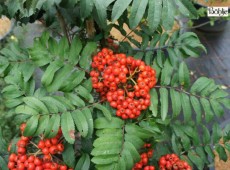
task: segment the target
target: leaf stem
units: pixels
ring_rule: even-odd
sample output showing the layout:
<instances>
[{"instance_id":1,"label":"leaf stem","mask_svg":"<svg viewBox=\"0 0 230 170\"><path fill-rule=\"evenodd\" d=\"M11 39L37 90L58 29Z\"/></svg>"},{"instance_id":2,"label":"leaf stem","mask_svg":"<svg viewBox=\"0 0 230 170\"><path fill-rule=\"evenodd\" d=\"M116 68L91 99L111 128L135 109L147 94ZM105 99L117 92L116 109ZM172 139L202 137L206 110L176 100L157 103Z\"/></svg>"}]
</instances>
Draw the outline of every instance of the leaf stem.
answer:
<instances>
[{"instance_id":1,"label":"leaf stem","mask_svg":"<svg viewBox=\"0 0 230 170\"><path fill-rule=\"evenodd\" d=\"M61 13L61 12L57 5L55 3L55 5L57 12L57 16L60 23L61 29L62 27L63 32L67 38L69 46L71 43L71 42L69 34L67 29L67 25L62 14Z\"/></svg>"},{"instance_id":2,"label":"leaf stem","mask_svg":"<svg viewBox=\"0 0 230 170\"><path fill-rule=\"evenodd\" d=\"M132 49L135 51L142 52L146 52L150 51L155 52L153 51L163 50L169 48L173 48L177 45L174 46L170 45L166 45L164 46L153 48L147 48L143 50L141 49Z\"/></svg>"},{"instance_id":3,"label":"leaf stem","mask_svg":"<svg viewBox=\"0 0 230 170\"><path fill-rule=\"evenodd\" d=\"M183 90L183 89L178 88L169 86L164 86L156 85L155 88L163 88L172 89L179 92L184 93L190 96L194 96L198 98L204 98L209 100L211 99L203 96L201 96L194 94L188 92Z\"/></svg>"},{"instance_id":4,"label":"leaf stem","mask_svg":"<svg viewBox=\"0 0 230 170\"><path fill-rule=\"evenodd\" d=\"M124 149L125 137L125 125L123 125L122 130L122 145L121 150L119 154L120 158L121 156L121 154Z\"/></svg>"},{"instance_id":5,"label":"leaf stem","mask_svg":"<svg viewBox=\"0 0 230 170\"><path fill-rule=\"evenodd\" d=\"M143 24L147 23L145 22L141 22L143 23L140 23L133 29L127 34L126 35L121 41L122 42L128 37L130 37L128 36L132 33L139 27Z\"/></svg>"},{"instance_id":6,"label":"leaf stem","mask_svg":"<svg viewBox=\"0 0 230 170\"><path fill-rule=\"evenodd\" d=\"M77 65L75 65L76 68L89 74L89 71L80 67Z\"/></svg>"}]
</instances>

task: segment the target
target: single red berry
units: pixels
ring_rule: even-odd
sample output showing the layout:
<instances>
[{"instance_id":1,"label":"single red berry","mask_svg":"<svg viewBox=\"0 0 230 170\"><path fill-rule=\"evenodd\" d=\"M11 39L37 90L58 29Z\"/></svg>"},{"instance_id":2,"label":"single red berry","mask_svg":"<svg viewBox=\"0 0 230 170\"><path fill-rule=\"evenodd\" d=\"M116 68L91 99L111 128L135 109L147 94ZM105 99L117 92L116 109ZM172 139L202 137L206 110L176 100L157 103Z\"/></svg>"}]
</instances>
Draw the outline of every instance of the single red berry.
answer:
<instances>
[{"instance_id":1,"label":"single red berry","mask_svg":"<svg viewBox=\"0 0 230 170\"><path fill-rule=\"evenodd\" d=\"M46 139L45 142L45 146L47 147L51 147L52 145L51 141L48 139Z\"/></svg>"},{"instance_id":2,"label":"single red berry","mask_svg":"<svg viewBox=\"0 0 230 170\"><path fill-rule=\"evenodd\" d=\"M50 139L50 140L53 145L57 145L58 143L58 139L57 138L54 138Z\"/></svg>"},{"instance_id":3,"label":"single red berry","mask_svg":"<svg viewBox=\"0 0 230 170\"><path fill-rule=\"evenodd\" d=\"M20 140L17 142L17 146L20 147L26 147L27 143L25 140Z\"/></svg>"},{"instance_id":4,"label":"single red berry","mask_svg":"<svg viewBox=\"0 0 230 170\"><path fill-rule=\"evenodd\" d=\"M26 126L26 123L22 123L20 126L20 131L23 132Z\"/></svg>"},{"instance_id":5,"label":"single red berry","mask_svg":"<svg viewBox=\"0 0 230 170\"><path fill-rule=\"evenodd\" d=\"M56 154L58 151L58 149L56 145L52 146L49 148L49 153L52 154Z\"/></svg>"},{"instance_id":6,"label":"single red berry","mask_svg":"<svg viewBox=\"0 0 230 170\"><path fill-rule=\"evenodd\" d=\"M46 147L42 149L42 153L45 155L49 154L49 149Z\"/></svg>"},{"instance_id":7,"label":"single red berry","mask_svg":"<svg viewBox=\"0 0 230 170\"><path fill-rule=\"evenodd\" d=\"M42 165L42 163L43 163L41 159L37 157L35 157L34 162L35 165L38 166Z\"/></svg>"},{"instance_id":8,"label":"single red berry","mask_svg":"<svg viewBox=\"0 0 230 170\"><path fill-rule=\"evenodd\" d=\"M24 164L22 163L20 163L17 165L17 169L20 170L24 170L25 168Z\"/></svg>"},{"instance_id":9,"label":"single red berry","mask_svg":"<svg viewBox=\"0 0 230 170\"><path fill-rule=\"evenodd\" d=\"M60 143L57 145L57 147L58 151L63 152L64 150L64 145Z\"/></svg>"},{"instance_id":10,"label":"single red berry","mask_svg":"<svg viewBox=\"0 0 230 170\"><path fill-rule=\"evenodd\" d=\"M41 166L37 166L36 165L35 170L43 170L44 168L40 165Z\"/></svg>"},{"instance_id":11,"label":"single red berry","mask_svg":"<svg viewBox=\"0 0 230 170\"><path fill-rule=\"evenodd\" d=\"M38 148L42 149L45 148L45 142L42 140L40 140L38 144Z\"/></svg>"},{"instance_id":12,"label":"single red berry","mask_svg":"<svg viewBox=\"0 0 230 170\"><path fill-rule=\"evenodd\" d=\"M21 161L19 162L23 162L22 163L26 161L27 159L27 155L23 155L21 156L20 156L19 160Z\"/></svg>"},{"instance_id":13,"label":"single red berry","mask_svg":"<svg viewBox=\"0 0 230 170\"><path fill-rule=\"evenodd\" d=\"M29 163L33 163L35 159L35 157L36 156L32 155L30 156L29 156L27 160L28 160Z\"/></svg>"},{"instance_id":14,"label":"single red berry","mask_svg":"<svg viewBox=\"0 0 230 170\"><path fill-rule=\"evenodd\" d=\"M65 165L60 165L59 169L62 170L67 170L67 166Z\"/></svg>"},{"instance_id":15,"label":"single red berry","mask_svg":"<svg viewBox=\"0 0 230 170\"><path fill-rule=\"evenodd\" d=\"M58 164L56 163L52 163L50 167L50 169L55 170L58 168Z\"/></svg>"},{"instance_id":16,"label":"single red berry","mask_svg":"<svg viewBox=\"0 0 230 170\"><path fill-rule=\"evenodd\" d=\"M8 168L11 169L15 168L15 162L10 161L9 163L8 161Z\"/></svg>"},{"instance_id":17,"label":"single red berry","mask_svg":"<svg viewBox=\"0 0 230 170\"><path fill-rule=\"evenodd\" d=\"M48 162L52 159L51 155L49 154L44 154L43 159L43 161Z\"/></svg>"},{"instance_id":18,"label":"single red berry","mask_svg":"<svg viewBox=\"0 0 230 170\"><path fill-rule=\"evenodd\" d=\"M11 155L10 153L9 160L9 161L13 162L16 161L17 157L18 156L14 153L12 153Z\"/></svg>"},{"instance_id":19,"label":"single red berry","mask_svg":"<svg viewBox=\"0 0 230 170\"><path fill-rule=\"evenodd\" d=\"M29 137L21 136L21 140L23 140L27 142L29 141Z\"/></svg>"},{"instance_id":20,"label":"single red berry","mask_svg":"<svg viewBox=\"0 0 230 170\"><path fill-rule=\"evenodd\" d=\"M28 163L27 170L34 170L35 168L35 164L33 163Z\"/></svg>"},{"instance_id":21,"label":"single red berry","mask_svg":"<svg viewBox=\"0 0 230 170\"><path fill-rule=\"evenodd\" d=\"M26 153L26 149L23 147L18 147L17 152L19 153L17 154L22 154L22 155Z\"/></svg>"}]
</instances>

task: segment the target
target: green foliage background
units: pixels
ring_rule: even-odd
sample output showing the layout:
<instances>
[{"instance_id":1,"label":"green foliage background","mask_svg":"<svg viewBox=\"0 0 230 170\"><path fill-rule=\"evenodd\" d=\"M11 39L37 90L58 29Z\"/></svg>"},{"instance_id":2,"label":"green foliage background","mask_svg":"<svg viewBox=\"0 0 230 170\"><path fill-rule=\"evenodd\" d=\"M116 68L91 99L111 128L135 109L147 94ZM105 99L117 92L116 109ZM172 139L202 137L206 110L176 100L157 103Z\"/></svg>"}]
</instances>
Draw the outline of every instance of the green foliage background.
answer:
<instances>
[{"instance_id":1,"label":"green foliage background","mask_svg":"<svg viewBox=\"0 0 230 170\"><path fill-rule=\"evenodd\" d=\"M178 31L170 33L177 13L190 18L197 18L197 12L190 0L64 0L25 0L21 1L7 0L0 3L0 14L10 17L15 19L15 28L26 31L28 26L37 19L44 23L45 27L41 36L34 38L32 44L23 44L25 37L7 38L1 47L0 54L1 100L0 127L0 167L7 170L6 163L8 154L6 150L8 143L14 138L18 137L18 128L21 123L27 121L27 126L24 135L29 136L34 136L44 133L45 137L50 138L56 135L59 126L62 129L66 143L66 150L63 154L64 163L76 169L97 169L102 170L115 169L120 170L131 169L140 158L138 152L145 142L149 142L153 144L155 150L151 163L157 166L157 160L164 154L175 152L183 159L187 161L195 168L202 169L206 166L212 166L214 157L213 150L215 149L223 160L227 160L226 150L230 151L229 138L230 140L229 125L223 128L216 123L216 119L224 115L225 108L230 108L230 101L227 93L211 79L204 77L198 78L195 82L191 82L189 69L185 60L190 57L199 57L200 53L206 50L195 33L189 32L182 33ZM151 91L151 106L136 120L124 121L116 117L113 109L106 103L102 103L93 89L89 75L92 54L96 53L99 48L106 46L105 39L109 37L111 28L116 29L137 47L135 49L126 41L119 42L119 51L143 60L157 71L158 84ZM123 28L123 24L127 24L134 33L142 37L142 42L135 41ZM78 134L81 136L81 149L77 150L75 146ZM223 137L223 144L218 143Z\"/></svg>"}]
</instances>

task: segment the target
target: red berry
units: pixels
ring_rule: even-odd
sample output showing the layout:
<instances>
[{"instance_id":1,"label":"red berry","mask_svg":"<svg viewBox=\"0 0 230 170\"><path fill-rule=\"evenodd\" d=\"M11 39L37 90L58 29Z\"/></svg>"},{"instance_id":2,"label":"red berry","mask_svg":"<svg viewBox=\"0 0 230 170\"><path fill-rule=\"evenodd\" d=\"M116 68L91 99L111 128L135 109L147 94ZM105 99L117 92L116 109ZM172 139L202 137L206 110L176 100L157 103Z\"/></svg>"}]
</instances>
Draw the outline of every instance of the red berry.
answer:
<instances>
[{"instance_id":1,"label":"red berry","mask_svg":"<svg viewBox=\"0 0 230 170\"><path fill-rule=\"evenodd\" d=\"M49 149L46 147L42 149L42 153L45 155L49 154Z\"/></svg>"},{"instance_id":2,"label":"red berry","mask_svg":"<svg viewBox=\"0 0 230 170\"><path fill-rule=\"evenodd\" d=\"M24 155L20 156L19 160L21 161L19 162L25 162L27 159L27 155Z\"/></svg>"},{"instance_id":3,"label":"red berry","mask_svg":"<svg viewBox=\"0 0 230 170\"><path fill-rule=\"evenodd\" d=\"M24 164L22 163L20 163L17 165L17 169L20 170L24 170L25 168Z\"/></svg>"},{"instance_id":4,"label":"red berry","mask_svg":"<svg viewBox=\"0 0 230 170\"><path fill-rule=\"evenodd\" d=\"M44 154L43 159L43 161L48 162L52 159L51 155L49 154Z\"/></svg>"},{"instance_id":5,"label":"red berry","mask_svg":"<svg viewBox=\"0 0 230 170\"><path fill-rule=\"evenodd\" d=\"M58 164L56 163L52 163L50 167L50 169L53 169L54 170L58 168Z\"/></svg>"},{"instance_id":6,"label":"red berry","mask_svg":"<svg viewBox=\"0 0 230 170\"><path fill-rule=\"evenodd\" d=\"M52 144L50 140L48 139L46 140L45 141L45 146L49 148L50 146L51 148Z\"/></svg>"},{"instance_id":7,"label":"red berry","mask_svg":"<svg viewBox=\"0 0 230 170\"><path fill-rule=\"evenodd\" d=\"M40 140L38 144L38 148L42 149L45 148L45 142L42 140Z\"/></svg>"},{"instance_id":8,"label":"red berry","mask_svg":"<svg viewBox=\"0 0 230 170\"><path fill-rule=\"evenodd\" d=\"M30 162L33 163L35 159L35 157L36 156L32 155L30 156L29 156L27 160L28 160L29 164Z\"/></svg>"},{"instance_id":9,"label":"red berry","mask_svg":"<svg viewBox=\"0 0 230 170\"><path fill-rule=\"evenodd\" d=\"M15 162L10 161L9 163L8 161L8 168L11 169L15 168Z\"/></svg>"},{"instance_id":10,"label":"red berry","mask_svg":"<svg viewBox=\"0 0 230 170\"><path fill-rule=\"evenodd\" d=\"M67 170L67 166L65 165L60 165L59 169L62 170Z\"/></svg>"},{"instance_id":11,"label":"red berry","mask_svg":"<svg viewBox=\"0 0 230 170\"><path fill-rule=\"evenodd\" d=\"M9 160L9 161L13 162L16 161L17 157L18 156L14 153L12 153L11 155L10 153Z\"/></svg>"},{"instance_id":12,"label":"red berry","mask_svg":"<svg viewBox=\"0 0 230 170\"><path fill-rule=\"evenodd\" d=\"M42 160L40 158L36 157L34 160L34 164L37 166L42 165Z\"/></svg>"},{"instance_id":13,"label":"red berry","mask_svg":"<svg viewBox=\"0 0 230 170\"><path fill-rule=\"evenodd\" d=\"M35 164L33 163L28 163L27 170L34 170L35 168Z\"/></svg>"},{"instance_id":14,"label":"red berry","mask_svg":"<svg viewBox=\"0 0 230 170\"><path fill-rule=\"evenodd\" d=\"M25 140L23 141L27 142L29 141L29 137L21 136L21 140Z\"/></svg>"},{"instance_id":15,"label":"red berry","mask_svg":"<svg viewBox=\"0 0 230 170\"><path fill-rule=\"evenodd\" d=\"M49 153L52 154L56 154L58 151L58 149L56 145L52 146L49 148Z\"/></svg>"},{"instance_id":16,"label":"red berry","mask_svg":"<svg viewBox=\"0 0 230 170\"><path fill-rule=\"evenodd\" d=\"M58 143L58 139L57 138L53 138L51 139L50 140L53 145L59 144Z\"/></svg>"},{"instance_id":17,"label":"red berry","mask_svg":"<svg viewBox=\"0 0 230 170\"><path fill-rule=\"evenodd\" d=\"M20 126L20 131L23 132L26 126L26 123L22 123Z\"/></svg>"},{"instance_id":18,"label":"red berry","mask_svg":"<svg viewBox=\"0 0 230 170\"><path fill-rule=\"evenodd\" d=\"M41 166L37 166L36 165L35 170L42 170L45 169Z\"/></svg>"},{"instance_id":19,"label":"red berry","mask_svg":"<svg viewBox=\"0 0 230 170\"><path fill-rule=\"evenodd\" d=\"M64 150L64 145L60 143L57 145L57 147L58 151L63 152Z\"/></svg>"},{"instance_id":20,"label":"red berry","mask_svg":"<svg viewBox=\"0 0 230 170\"><path fill-rule=\"evenodd\" d=\"M19 155L20 154L25 154L26 153L26 149L23 147L18 147L17 151Z\"/></svg>"}]
</instances>

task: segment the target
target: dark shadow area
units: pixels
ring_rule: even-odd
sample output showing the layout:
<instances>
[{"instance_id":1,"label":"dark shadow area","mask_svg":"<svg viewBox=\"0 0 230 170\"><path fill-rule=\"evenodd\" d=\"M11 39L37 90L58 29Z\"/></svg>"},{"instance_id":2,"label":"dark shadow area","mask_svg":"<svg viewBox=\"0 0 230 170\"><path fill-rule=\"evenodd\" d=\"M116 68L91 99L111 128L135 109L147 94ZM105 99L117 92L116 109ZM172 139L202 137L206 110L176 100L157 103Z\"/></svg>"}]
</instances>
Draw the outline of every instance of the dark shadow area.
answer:
<instances>
[{"instance_id":1,"label":"dark shadow area","mask_svg":"<svg viewBox=\"0 0 230 170\"><path fill-rule=\"evenodd\" d=\"M192 72L192 79L193 81L202 76L205 76L214 79L217 84L221 84L230 94L230 22L228 22L226 27L224 31L220 32L204 32L196 30L193 30L198 36L203 44L207 49L208 54L202 54L201 57L197 58L191 58L187 60L188 65ZM215 119L221 124L225 124L230 123L230 111L226 111L224 116L220 119L219 120Z\"/></svg>"}]
</instances>

